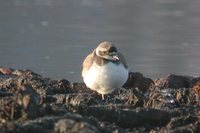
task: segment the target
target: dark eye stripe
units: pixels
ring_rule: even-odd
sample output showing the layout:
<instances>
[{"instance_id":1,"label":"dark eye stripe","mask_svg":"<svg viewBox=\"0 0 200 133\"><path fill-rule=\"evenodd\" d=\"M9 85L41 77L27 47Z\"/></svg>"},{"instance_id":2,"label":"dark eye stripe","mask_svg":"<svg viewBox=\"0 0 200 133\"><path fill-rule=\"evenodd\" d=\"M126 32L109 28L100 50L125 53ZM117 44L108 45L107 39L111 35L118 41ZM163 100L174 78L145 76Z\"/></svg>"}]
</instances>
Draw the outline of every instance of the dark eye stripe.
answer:
<instances>
[{"instance_id":1,"label":"dark eye stripe","mask_svg":"<svg viewBox=\"0 0 200 133\"><path fill-rule=\"evenodd\" d=\"M116 52L117 52L117 49L115 47L111 47L109 50L109 53Z\"/></svg>"}]
</instances>

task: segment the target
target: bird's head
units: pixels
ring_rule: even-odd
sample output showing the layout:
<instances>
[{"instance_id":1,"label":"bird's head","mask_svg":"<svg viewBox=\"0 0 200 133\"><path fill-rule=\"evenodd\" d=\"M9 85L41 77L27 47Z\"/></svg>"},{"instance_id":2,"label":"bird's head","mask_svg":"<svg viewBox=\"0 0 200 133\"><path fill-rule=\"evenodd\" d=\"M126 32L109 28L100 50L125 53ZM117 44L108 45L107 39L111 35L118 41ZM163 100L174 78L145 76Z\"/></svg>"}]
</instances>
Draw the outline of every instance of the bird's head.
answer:
<instances>
[{"instance_id":1,"label":"bird's head","mask_svg":"<svg viewBox=\"0 0 200 133\"><path fill-rule=\"evenodd\" d=\"M119 59L118 53L116 47L111 44L110 42L106 41L101 43L100 43L98 47L96 49L96 55L102 58L113 61L118 61Z\"/></svg>"}]
</instances>

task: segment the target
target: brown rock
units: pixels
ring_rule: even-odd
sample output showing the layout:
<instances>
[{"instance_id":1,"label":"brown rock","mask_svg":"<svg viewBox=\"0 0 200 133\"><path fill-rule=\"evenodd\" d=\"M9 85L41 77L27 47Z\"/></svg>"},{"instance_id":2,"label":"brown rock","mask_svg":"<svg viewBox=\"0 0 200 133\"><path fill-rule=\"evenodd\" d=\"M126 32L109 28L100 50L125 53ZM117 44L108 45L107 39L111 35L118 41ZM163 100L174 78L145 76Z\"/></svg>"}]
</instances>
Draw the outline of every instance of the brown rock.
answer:
<instances>
[{"instance_id":1,"label":"brown rock","mask_svg":"<svg viewBox=\"0 0 200 133\"><path fill-rule=\"evenodd\" d=\"M100 131L94 126L86 122L82 121L77 121L72 119L67 118L59 120L56 124L55 122L55 126L54 129L55 133L100 133Z\"/></svg>"},{"instance_id":2,"label":"brown rock","mask_svg":"<svg viewBox=\"0 0 200 133\"><path fill-rule=\"evenodd\" d=\"M102 101L100 96L95 92L89 89L82 83L71 83L64 79L60 80L52 80L49 78L45 78L29 70L14 70L11 75L6 75L0 71L0 124L0 132L33 133L41 133L45 132L48 133L52 132L56 133L67 132L104 132L108 133L113 132L118 132L122 133L129 132L185 132L200 132L199 124L200 106L200 78L176 75L169 75L156 81L155 80L156 86L150 87L153 83L151 79L145 78L142 74L130 72L128 81L124 86L128 88L122 88L109 95L106 101ZM185 87L182 89L173 89L173 88ZM151 90L144 94L147 90Z\"/></svg>"},{"instance_id":3,"label":"brown rock","mask_svg":"<svg viewBox=\"0 0 200 133\"><path fill-rule=\"evenodd\" d=\"M113 109L108 109L101 107L93 107L79 106L79 112L80 114L89 116L93 116L100 120L101 121L106 121L110 122L115 123L120 126L126 128L131 128L144 125L148 125L152 127L157 126L163 126L167 124L170 121L171 117L169 113L165 111L154 109L141 109L143 108L132 110L134 109L129 110L131 109L122 110L124 109L115 109L115 107L111 108Z\"/></svg>"},{"instance_id":4,"label":"brown rock","mask_svg":"<svg viewBox=\"0 0 200 133\"><path fill-rule=\"evenodd\" d=\"M135 72L137 73L129 72L129 77L126 83L125 83L124 87L133 88L131 87L137 88L141 91L145 93L146 92L147 92L150 87L154 84L153 80L152 80L149 78L144 77L141 73Z\"/></svg>"},{"instance_id":5,"label":"brown rock","mask_svg":"<svg viewBox=\"0 0 200 133\"><path fill-rule=\"evenodd\" d=\"M173 95L175 96L176 100L179 104L186 105L190 105L188 104L193 105L195 104L199 101L196 99L196 95L192 92L194 91L191 91L191 88L184 88L180 89L177 89L179 90L175 91Z\"/></svg>"},{"instance_id":6,"label":"brown rock","mask_svg":"<svg viewBox=\"0 0 200 133\"><path fill-rule=\"evenodd\" d=\"M1 67L0 70L0 74L3 74L8 75L12 74L13 70L9 68L5 68Z\"/></svg>"},{"instance_id":7,"label":"brown rock","mask_svg":"<svg viewBox=\"0 0 200 133\"><path fill-rule=\"evenodd\" d=\"M158 79L154 81L156 87L157 86L161 88L190 88L192 83L192 80L193 78L189 76L184 76L180 75L170 74L171 75L167 75L166 77Z\"/></svg>"},{"instance_id":8,"label":"brown rock","mask_svg":"<svg viewBox=\"0 0 200 133\"><path fill-rule=\"evenodd\" d=\"M200 78L196 79L198 80L195 80L194 84L192 86L192 90L196 95L199 100L200 100Z\"/></svg>"},{"instance_id":9,"label":"brown rock","mask_svg":"<svg viewBox=\"0 0 200 133\"><path fill-rule=\"evenodd\" d=\"M21 85L11 91L13 91L13 95L12 95L8 97L4 97L6 98L2 99L2 103L0 103L0 108L3 113L4 111L4 115L1 115L0 118L11 120L16 120L20 118L25 119L29 118L31 119L36 117L39 116L40 99L39 94L34 91L30 86L22 85Z\"/></svg>"},{"instance_id":10,"label":"brown rock","mask_svg":"<svg viewBox=\"0 0 200 133\"><path fill-rule=\"evenodd\" d=\"M54 89L53 88L53 93L60 94L68 93L72 93L72 89L68 86L70 86L70 82L68 80L62 79L60 80L55 80L51 81L50 85L52 85Z\"/></svg>"},{"instance_id":11,"label":"brown rock","mask_svg":"<svg viewBox=\"0 0 200 133\"><path fill-rule=\"evenodd\" d=\"M27 112L27 117L32 119L33 118L37 117L38 116L39 116L40 99L40 97L30 86L24 85L22 86L20 86L21 91L20 92L19 97L18 95L17 100L18 104L22 106L25 112L26 114Z\"/></svg>"}]
</instances>

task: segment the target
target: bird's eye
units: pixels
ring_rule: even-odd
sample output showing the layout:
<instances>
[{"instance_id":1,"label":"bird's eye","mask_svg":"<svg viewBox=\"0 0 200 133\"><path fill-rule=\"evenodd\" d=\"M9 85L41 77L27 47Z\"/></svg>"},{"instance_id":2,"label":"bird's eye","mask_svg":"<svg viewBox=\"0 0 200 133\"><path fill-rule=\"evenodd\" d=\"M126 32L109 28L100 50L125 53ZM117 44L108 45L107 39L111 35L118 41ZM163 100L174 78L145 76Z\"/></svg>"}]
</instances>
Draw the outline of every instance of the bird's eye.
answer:
<instances>
[{"instance_id":1,"label":"bird's eye","mask_svg":"<svg viewBox=\"0 0 200 133\"><path fill-rule=\"evenodd\" d=\"M103 54L106 54L108 52L106 51L102 51Z\"/></svg>"}]
</instances>

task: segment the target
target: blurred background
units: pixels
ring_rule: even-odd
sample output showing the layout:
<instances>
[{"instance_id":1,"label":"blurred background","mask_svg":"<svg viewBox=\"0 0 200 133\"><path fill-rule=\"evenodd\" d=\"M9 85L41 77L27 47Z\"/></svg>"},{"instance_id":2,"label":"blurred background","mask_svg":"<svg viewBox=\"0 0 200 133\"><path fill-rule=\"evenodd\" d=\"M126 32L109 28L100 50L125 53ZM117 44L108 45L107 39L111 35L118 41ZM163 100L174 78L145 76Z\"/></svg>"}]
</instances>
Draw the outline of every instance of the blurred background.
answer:
<instances>
[{"instance_id":1,"label":"blurred background","mask_svg":"<svg viewBox=\"0 0 200 133\"><path fill-rule=\"evenodd\" d=\"M145 77L158 78L164 76L170 73L195 76L199 76L200 66L200 1L196 0L118 0L16 0L12 1L4 0L0 0L0 66L9 67L19 69L30 69L46 77L57 79L64 78L74 82L78 82L82 81L81 75L82 63L84 59L101 41L108 40L115 44L124 55L127 60L130 71L143 73Z\"/></svg>"}]
</instances>

